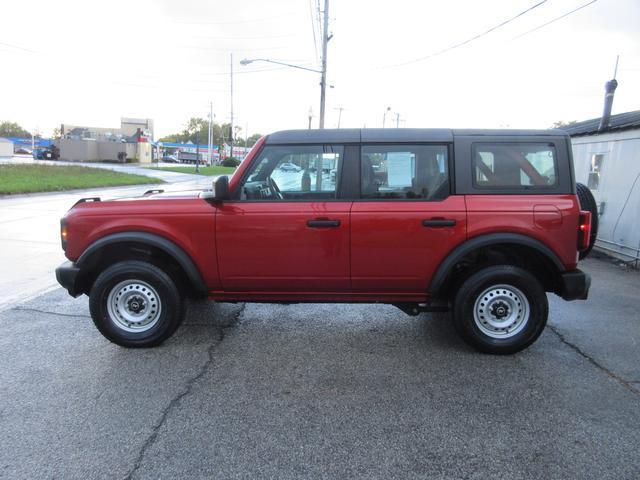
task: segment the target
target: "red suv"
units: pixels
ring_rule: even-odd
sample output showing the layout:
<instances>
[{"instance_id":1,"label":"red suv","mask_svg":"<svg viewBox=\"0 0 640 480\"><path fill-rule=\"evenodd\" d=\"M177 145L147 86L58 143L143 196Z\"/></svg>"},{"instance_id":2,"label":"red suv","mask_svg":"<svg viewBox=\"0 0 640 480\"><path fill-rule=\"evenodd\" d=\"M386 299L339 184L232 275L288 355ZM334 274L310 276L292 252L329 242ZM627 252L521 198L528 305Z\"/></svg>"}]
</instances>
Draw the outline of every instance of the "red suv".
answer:
<instances>
[{"instance_id":1,"label":"red suv","mask_svg":"<svg viewBox=\"0 0 640 480\"><path fill-rule=\"evenodd\" d=\"M506 131L430 129L342 129L281 131L262 138L233 175L217 177L211 190L183 193L150 192L137 198L102 201L97 198L80 200L61 220L62 246L69 261L57 268L57 280L74 296L89 294L92 319L104 337L124 347L155 347L170 336L182 322L186 296L206 297L219 302L277 302L388 303L411 315L427 311L451 311L454 325L464 340L483 352L512 353L529 346L544 330L548 314L547 291L569 300L587 298L591 278L577 268L579 252L590 247L591 212L581 211L574 179L569 136L560 131Z\"/></svg>"}]
</instances>

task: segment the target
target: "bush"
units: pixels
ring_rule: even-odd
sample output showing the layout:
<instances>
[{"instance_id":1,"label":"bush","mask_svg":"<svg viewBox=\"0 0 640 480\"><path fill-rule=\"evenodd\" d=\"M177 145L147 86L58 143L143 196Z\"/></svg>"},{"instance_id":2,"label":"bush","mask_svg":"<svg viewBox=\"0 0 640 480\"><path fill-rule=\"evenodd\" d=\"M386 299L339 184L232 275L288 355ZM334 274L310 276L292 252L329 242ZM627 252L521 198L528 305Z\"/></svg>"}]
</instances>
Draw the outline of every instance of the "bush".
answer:
<instances>
[{"instance_id":1,"label":"bush","mask_svg":"<svg viewBox=\"0 0 640 480\"><path fill-rule=\"evenodd\" d=\"M229 157L223 160L221 165L225 167L236 167L240 165L240 161L237 159L233 157Z\"/></svg>"}]
</instances>

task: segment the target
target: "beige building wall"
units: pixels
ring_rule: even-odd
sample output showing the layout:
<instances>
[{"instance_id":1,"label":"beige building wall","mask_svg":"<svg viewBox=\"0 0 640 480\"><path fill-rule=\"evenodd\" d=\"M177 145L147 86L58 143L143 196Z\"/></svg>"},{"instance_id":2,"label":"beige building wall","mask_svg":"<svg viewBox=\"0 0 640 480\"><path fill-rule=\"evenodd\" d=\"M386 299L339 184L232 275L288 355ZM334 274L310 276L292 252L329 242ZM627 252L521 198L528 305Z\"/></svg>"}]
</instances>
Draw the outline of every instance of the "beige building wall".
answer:
<instances>
[{"instance_id":1,"label":"beige building wall","mask_svg":"<svg viewBox=\"0 0 640 480\"><path fill-rule=\"evenodd\" d=\"M142 142L137 144L138 148L138 161L141 163L152 163L152 147L150 143Z\"/></svg>"},{"instance_id":2,"label":"beige building wall","mask_svg":"<svg viewBox=\"0 0 640 480\"><path fill-rule=\"evenodd\" d=\"M131 161L138 161L139 157L139 152L138 143L126 143L107 141L83 140L72 140L63 138L59 140L60 156L60 160L75 161L110 161L112 162L119 161L118 155L121 151L126 153L126 158Z\"/></svg>"},{"instance_id":3,"label":"beige building wall","mask_svg":"<svg viewBox=\"0 0 640 480\"><path fill-rule=\"evenodd\" d=\"M10 157L14 155L14 143L6 139L0 138L0 157Z\"/></svg>"},{"instance_id":4,"label":"beige building wall","mask_svg":"<svg viewBox=\"0 0 640 480\"><path fill-rule=\"evenodd\" d=\"M60 141L60 159L70 161L97 161L98 157L97 158L98 153L97 142L90 140L71 140L62 138Z\"/></svg>"},{"instance_id":5,"label":"beige building wall","mask_svg":"<svg viewBox=\"0 0 640 480\"><path fill-rule=\"evenodd\" d=\"M122 152L127 152L127 144L119 142L107 142L101 141L96 142L98 147L97 158L101 161L118 161L119 157L118 154Z\"/></svg>"}]
</instances>

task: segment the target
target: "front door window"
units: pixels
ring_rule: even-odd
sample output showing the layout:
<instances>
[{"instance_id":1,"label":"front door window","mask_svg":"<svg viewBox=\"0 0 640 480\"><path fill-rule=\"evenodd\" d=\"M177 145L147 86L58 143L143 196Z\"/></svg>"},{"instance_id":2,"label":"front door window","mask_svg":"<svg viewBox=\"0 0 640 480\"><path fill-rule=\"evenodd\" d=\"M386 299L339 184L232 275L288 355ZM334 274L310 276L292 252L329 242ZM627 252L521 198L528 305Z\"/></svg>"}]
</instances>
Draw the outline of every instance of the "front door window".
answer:
<instances>
[{"instance_id":1,"label":"front door window","mask_svg":"<svg viewBox=\"0 0 640 480\"><path fill-rule=\"evenodd\" d=\"M343 152L343 146L328 146L315 145L313 146L268 146L263 149L242 184L240 190L240 199L254 201L270 201L297 200L318 201L335 199L337 196Z\"/></svg>"}]
</instances>

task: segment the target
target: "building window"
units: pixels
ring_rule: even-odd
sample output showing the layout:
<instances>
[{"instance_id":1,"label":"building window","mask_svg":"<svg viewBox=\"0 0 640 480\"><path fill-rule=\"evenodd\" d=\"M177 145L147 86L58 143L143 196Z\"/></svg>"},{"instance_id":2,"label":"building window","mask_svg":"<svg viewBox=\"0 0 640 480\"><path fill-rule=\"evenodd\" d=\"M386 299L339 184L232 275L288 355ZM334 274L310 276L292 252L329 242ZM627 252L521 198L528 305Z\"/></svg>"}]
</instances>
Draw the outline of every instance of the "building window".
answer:
<instances>
[{"instance_id":1,"label":"building window","mask_svg":"<svg viewBox=\"0 0 640 480\"><path fill-rule=\"evenodd\" d=\"M604 159L604 154L593 154L591 158L590 169L588 179L588 187L593 191L598 191L599 187L601 175Z\"/></svg>"}]
</instances>

